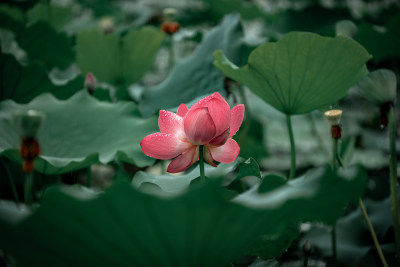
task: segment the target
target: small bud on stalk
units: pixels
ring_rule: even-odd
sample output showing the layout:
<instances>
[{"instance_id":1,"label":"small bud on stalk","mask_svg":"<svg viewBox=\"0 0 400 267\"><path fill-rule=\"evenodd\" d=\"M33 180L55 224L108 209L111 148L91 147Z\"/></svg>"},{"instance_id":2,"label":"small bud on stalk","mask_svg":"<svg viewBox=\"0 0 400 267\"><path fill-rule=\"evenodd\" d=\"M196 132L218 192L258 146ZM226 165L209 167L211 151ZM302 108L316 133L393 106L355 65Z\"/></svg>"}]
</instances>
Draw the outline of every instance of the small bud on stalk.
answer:
<instances>
[{"instance_id":1,"label":"small bud on stalk","mask_svg":"<svg viewBox=\"0 0 400 267\"><path fill-rule=\"evenodd\" d=\"M93 95L94 92L97 87L97 81L93 74L90 72L88 73L87 74L85 78L84 85L84 86L87 90L90 95Z\"/></svg>"},{"instance_id":2,"label":"small bud on stalk","mask_svg":"<svg viewBox=\"0 0 400 267\"><path fill-rule=\"evenodd\" d=\"M102 30L104 34L109 34L113 32L114 32L115 28L115 24L113 18L111 17L105 17L101 18L100 22L99 22L101 30Z\"/></svg>"},{"instance_id":3,"label":"small bud on stalk","mask_svg":"<svg viewBox=\"0 0 400 267\"><path fill-rule=\"evenodd\" d=\"M385 128L388 124L388 113L393 105L393 102L384 102L380 107L380 114L381 124L381 128Z\"/></svg>"},{"instance_id":4,"label":"small bud on stalk","mask_svg":"<svg viewBox=\"0 0 400 267\"><path fill-rule=\"evenodd\" d=\"M20 149L20 154L23 161L23 169L25 173L31 173L34 168L34 160L40 153L40 147L38 142L35 137L37 131L40 126L44 116L43 112L32 110L26 111L18 111L13 114L14 123L16 127L18 132L22 139Z\"/></svg>"},{"instance_id":5,"label":"small bud on stalk","mask_svg":"<svg viewBox=\"0 0 400 267\"><path fill-rule=\"evenodd\" d=\"M331 126L331 137L335 139L340 139L342 134L342 127L340 123L342 112L342 110L336 109L334 110L330 110L325 112L324 114L328 121Z\"/></svg>"},{"instance_id":6,"label":"small bud on stalk","mask_svg":"<svg viewBox=\"0 0 400 267\"><path fill-rule=\"evenodd\" d=\"M161 26L161 30L165 33L169 35L173 35L174 34L179 30L180 26L180 24L179 23L175 21L176 13L177 13L176 9L170 8L166 8L163 12L164 17L164 21Z\"/></svg>"}]
</instances>

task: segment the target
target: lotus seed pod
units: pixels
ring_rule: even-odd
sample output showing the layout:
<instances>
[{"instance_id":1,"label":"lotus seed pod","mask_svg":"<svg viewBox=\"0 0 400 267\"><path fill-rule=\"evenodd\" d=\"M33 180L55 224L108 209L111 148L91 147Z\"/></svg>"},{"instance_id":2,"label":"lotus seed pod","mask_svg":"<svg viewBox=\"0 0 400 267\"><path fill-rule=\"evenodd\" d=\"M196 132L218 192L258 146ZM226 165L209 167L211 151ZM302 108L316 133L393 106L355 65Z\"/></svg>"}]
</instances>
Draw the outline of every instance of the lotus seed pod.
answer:
<instances>
[{"instance_id":1,"label":"lotus seed pod","mask_svg":"<svg viewBox=\"0 0 400 267\"><path fill-rule=\"evenodd\" d=\"M100 21L100 27L102 31L106 34L108 34L114 32L115 28L115 24L113 18L111 17L102 17Z\"/></svg>"},{"instance_id":2,"label":"lotus seed pod","mask_svg":"<svg viewBox=\"0 0 400 267\"><path fill-rule=\"evenodd\" d=\"M328 121L331 126L336 126L340 124L341 117L342 113L342 110L336 109L332 110L329 110L324 113L324 114Z\"/></svg>"},{"instance_id":3,"label":"lotus seed pod","mask_svg":"<svg viewBox=\"0 0 400 267\"><path fill-rule=\"evenodd\" d=\"M43 112L38 111L34 110L28 110L26 111L17 111L13 114L13 118L15 126L18 132L21 137L34 137L36 134L45 116Z\"/></svg>"},{"instance_id":4,"label":"lotus seed pod","mask_svg":"<svg viewBox=\"0 0 400 267\"><path fill-rule=\"evenodd\" d=\"M356 25L356 24L349 20L341 20L335 24L335 31L337 36L341 36L352 37L357 33L358 29Z\"/></svg>"},{"instance_id":5,"label":"lotus seed pod","mask_svg":"<svg viewBox=\"0 0 400 267\"><path fill-rule=\"evenodd\" d=\"M177 13L177 10L174 8L166 8L163 10L163 14L166 21L174 21Z\"/></svg>"}]
</instances>

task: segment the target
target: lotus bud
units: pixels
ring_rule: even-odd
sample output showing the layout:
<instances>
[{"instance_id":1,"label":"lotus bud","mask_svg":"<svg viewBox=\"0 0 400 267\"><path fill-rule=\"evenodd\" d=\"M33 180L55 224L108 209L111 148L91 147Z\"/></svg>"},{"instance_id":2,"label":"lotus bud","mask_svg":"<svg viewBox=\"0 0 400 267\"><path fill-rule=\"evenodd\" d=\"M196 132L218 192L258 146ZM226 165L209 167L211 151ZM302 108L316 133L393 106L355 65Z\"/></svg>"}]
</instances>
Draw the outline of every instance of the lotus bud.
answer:
<instances>
[{"instance_id":1,"label":"lotus bud","mask_svg":"<svg viewBox=\"0 0 400 267\"><path fill-rule=\"evenodd\" d=\"M311 254L312 248L309 242L307 241L306 241L302 248L305 255L308 256Z\"/></svg>"},{"instance_id":2,"label":"lotus bud","mask_svg":"<svg viewBox=\"0 0 400 267\"><path fill-rule=\"evenodd\" d=\"M90 72L86 75L84 83L84 87L88 90L89 94L93 94L95 90L97 87L97 83L96 79L92 73Z\"/></svg>"},{"instance_id":3,"label":"lotus bud","mask_svg":"<svg viewBox=\"0 0 400 267\"><path fill-rule=\"evenodd\" d=\"M29 110L27 111L18 111L13 114L13 117L14 123L18 132L21 137L34 137L36 134L45 116L43 112L38 111L34 110Z\"/></svg>"},{"instance_id":4,"label":"lotus bud","mask_svg":"<svg viewBox=\"0 0 400 267\"><path fill-rule=\"evenodd\" d=\"M108 34L114 32L115 28L115 24L113 18L111 17L102 17L100 21L100 27L102 31L106 34Z\"/></svg>"}]
</instances>

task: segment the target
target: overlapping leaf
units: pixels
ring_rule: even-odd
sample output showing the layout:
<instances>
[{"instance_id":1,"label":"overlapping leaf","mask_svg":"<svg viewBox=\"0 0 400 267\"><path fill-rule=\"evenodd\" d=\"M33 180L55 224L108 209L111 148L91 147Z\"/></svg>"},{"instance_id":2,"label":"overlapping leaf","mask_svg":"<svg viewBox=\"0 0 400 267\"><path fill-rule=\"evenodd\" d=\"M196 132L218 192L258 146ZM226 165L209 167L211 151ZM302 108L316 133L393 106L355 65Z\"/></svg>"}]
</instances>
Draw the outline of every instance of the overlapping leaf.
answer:
<instances>
[{"instance_id":1,"label":"overlapping leaf","mask_svg":"<svg viewBox=\"0 0 400 267\"><path fill-rule=\"evenodd\" d=\"M139 166L151 165L155 160L143 155L139 143L144 136L156 131L157 124L154 118L144 120L139 117L137 108L133 103L121 102L115 104L100 102L88 95L84 90L65 101L60 101L48 94L41 95L25 105L18 104L12 101L4 101L0 103L0 152L15 161L20 161L18 150L20 140L12 121L12 116L15 111L32 109L43 111L46 115L41 127L38 132L37 137L41 147L41 154L35 165L37 171L49 174L62 173L82 168L96 162L106 163L116 159Z\"/></svg>"},{"instance_id":2,"label":"overlapping leaf","mask_svg":"<svg viewBox=\"0 0 400 267\"><path fill-rule=\"evenodd\" d=\"M224 94L223 76L220 71L214 68L212 62L213 62L212 53L214 50L221 49L230 56L233 61L237 63L241 63L241 49L243 49L243 32L241 27L239 14L231 14L226 16L220 25L206 33L201 44L196 49L191 56L177 63L165 81L155 87L145 90L140 105L140 109L145 116L150 116L156 109L166 109L176 107L180 104L189 102L195 98L209 94L217 91Z\"/></svg>"},{"instance_id":3,"label":"overlapping leaf","mask_svg":"<svg viewBox=\"0 0 400 267\"><path fill-rule=\"evenodd\" d=\"M114 33L106 34L97 29L87 30L82 31L77 34L77 62L84 73L91 72L100 80L115 85L128 85L137 81L152 67L155 56L164 40L165 34L150 27L145 27L139 30L132 30L122 37Z\"/></svg>"},{"instance_id":4,"label":"overlapping leaf","mask_svg":"<svg viewBox=\"0 0 400 267\"><path fill-rule=\"evenodd\" d=\"M397 81L395 73L387 69L378 69L370 73L361 80L356 86L360 94L364 96L367 100L376 105L379 106L387 102L392 102L392 103L396 101L397 85Z\"/></svg>"},{"instance_id":5,"label":"overlapping leaf","mask_svg":"<svg viewBox=\"0 0 400 267\"><path fill-rule=\"evenodd\" d=\"M247 65L240 69L229 61L220 50L214 53L216 67L222 70L225 75L246 85L256 94L265 101L280 111L288 115L306 113L319 108L327 106L345 96L349 88L358 82L366 73L364 64L371 57L364 48L354 41L348 38L339 36L335 38L323 37L316 34L303 32L293 32L286 35L276 43L265 43L254 50L251 54Z\"/></svg>"},{"instance_id":6,"label":"overlapping leaf","mask_svg":"<svg viewBox=\"0 0 400 267\"><path fill-rule=\"evenodd\" d=\"M13 56L0 53L0 75L1 79L0 86L0 101L11 99L19 103L27 103L40 94L46 92L51 93L59 99L66 99L70 97L75 93L83 88L83 84L84 80L83 77L79 76L65 84L66 85L58 86L54 85L50 80L45 69L42 65L35 63L30 64L26 66L21 66Z\"/></svg>"},{"instance_id":7,"label":"overlapping leaf","mask_svg":"<svg viewBox=\"0 0 400 267\"><path fill-rule=\"evenodd\" d=\"M206 184L193 188L178 196L169 197L145 194L124 183L117 183L93 200L84 200L66 195L56 188L47 190L41 206L31 215L22 220L18 218L18 210L10 209L6 202L0 204L0 231L2 238L0 244L17 259L20 266L196 266L225 266L248 251L249 246L259 234L280 235L288 224L301 220L319 220L332 223L341 213L344 205L351 199L358 196L363 189L364 175L355 169L349 177L332 177L329 169L319 169L302 178L297 179L268 193L261 195L257 193L257 188L232 200L226 197L218 179L209 180Z\"/></svg>"},{"instance_id":8,"label":"overlapping leaf","mask_svg":"<svg viewBox=\"0 0 400 267\"><path fill-rule=\"evenodd\" d=\"M347 215L339 219L336 226L337 236L338 259L342 262L351 265L363 265L360 261L366 256L369 251L373 251L375 248L366 223L360 209L357 209ZM395 266L395 262L393 258L388 256L394 253L394 245L384 237L388 235L388 231L392 226L392 221L390 211L391 202L390 197L380 201L365 201L365 206L370 219L383 250L389 263L392 261ZM305 235L304 239L308 240L312 246L316 247L325 257L329 257L332 253L330 242L331 235L329 230L323 228L315 227ZM377 256L375 264L380 266L380 263Z\"/></svg>"},{"instance_id":9,"label":"overlapping leaf","mask_svg":"<svg viewBox=\"0 0 400 267\"><path fill-rule=\"evenodd\" d=\"M27 12L27 17L29 24L33 24L39 21L43 21L49 23L54 29L59 30L67 23L72 19L72 8L65 6L59 6L41 3L38 3Z\"/></svg>"},{"instance_id":10,"label":"overlapping leaf","mask_svg":"<svg viewBox=\"0 0 400 267\"><path fill-rule=\"evenodd\" d=\"M373 56L372 61L377 63L395 58L400 58L400 53L398 48L400 44L400 16L397 12L397 15L391 17L387 24L383 27L370 24L364 22L359 25L357 34L354 37L354 39L361 43Z\"/></svg>"}]
</instances>

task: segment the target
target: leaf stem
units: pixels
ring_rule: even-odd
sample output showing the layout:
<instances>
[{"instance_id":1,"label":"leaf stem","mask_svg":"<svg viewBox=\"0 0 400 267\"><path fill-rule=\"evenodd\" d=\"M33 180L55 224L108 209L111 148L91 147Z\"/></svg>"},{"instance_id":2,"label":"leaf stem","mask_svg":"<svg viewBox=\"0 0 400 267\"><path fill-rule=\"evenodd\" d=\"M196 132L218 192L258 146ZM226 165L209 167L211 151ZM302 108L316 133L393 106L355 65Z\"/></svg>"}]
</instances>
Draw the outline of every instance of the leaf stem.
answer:
<instances>
[{"instance_id":1,"label":"leaf stem","mask_svg":"<svg viewBox=\"0 0 400 267\"><path fill-rule=\"evenodd\" d=\"M204 146L202 145L200 145L199 148L199 160L200 176L200 180L203 184L205 182L205 178L204 163L204 159L203 150Z\"/></svg>"},{"instance_id":2,"label":"leaf stem","mask_svg":"<svg viewBox=\"0 0 400 267\"><path fill-rule=\"evenodd\" d=\"M397 163L396 140L396 124L394 116L394 109L392 105L388 113L389 128L390 138L390 184L392 212L393 224L395 236L396 248L397 259L400 266L400 235L399 218L397 198Z\"/></svg>"},{"instance_id":3,"label":"leaf stem","mask_svg":"<svg viewBox=\"0 0 400 267\"><path fill-rule=\"evenodd\" d=\"M286 115L286 118L287 126L289 134L291 150L291 165L290 172L288 180L290 180L294 178L296 173L296 152L295 143L294 139L292 126L291 119L291 115Z\"/></svg>"},{"instance_id":4,"label":"leaf stem","mask_svg":"<svg viewBox=\"0 0 400 267\"><path fill-rule=\"evenodd\" d=\"M338 266L337 255L337 250L336 233L336 224L334 224L331 233L331 238L332 252L333 262L333 266Z\"/></svg>"},{"instance_id":5,"label":"leaf stem","mask_svg":"<svg viewBox=\"0 0 400 267\"><path fill-rule=\"evenodd\" d=\"M334 138L333 139L333 148L332 165L332 169L334 173L335 174L336 174L337 166L338 150L338 139Z\"/></svg>"},{"instance_id":6,"label":"leaf stem","mask_svg":"<svg viewBox=\"0 0 400 267\"><path fill-rule=\"evenodd\" d=\"M173 36L170 36L170 41L168 46L169 50L169 72L171 72L174 66L175 62L174 46L173 41Z\"/></svg>"},{"instance_id":7,"label":"leaf stem","mask_svg":"<svg viewBox=\"0 0 400 267\"><path fill-rule=\"evenodd\" d=\"M381 260L382 264L384 267L388 267L388 265L381 249L380 245L373 227L370 221L369 217L367 213L364 205L361 198L359 198L359 205L365 220L367 224L372 238L378 253Z\"/></svg>"},{"instance_id":8,"label":"leaf stem","mask_svg":"<svg viewBox=\"0 0 400 267\"><path fill-rule=\"evenodd\" d=\"M337 250L336 231L336 222L333 226L331 233L331 242L332 250L333 264L334 266L338 266L337 254ZM333 145L332 164L332 172L334 176L336 176L337 168L338 147L338 139L334 137L333 138Z\"/></svg>"},{"instance_id":9,"label":"leaf stem","mask_svg":"<svg viewBox=\"0 0 400 267\"><path fill-rule=\"evenodd\" d=\"M4 161L4 159L5 158L1 157L1 161L5 168L6 173L7 171L7 175L9 178L11 187L13 194L14 197L17 204L18 206L20 203L20 202L17 191L13 178L9 169L7 165Z\"/></svg>"},{"instance_id":10,"label":"leaf stem","mask_svg":"<svg viewBox=\"0 0 400 267\"><path fill-rule=\"evenodd\" d=\"M31 206L32 202L32 190L33 180L33 176L32 172L25 172L25 177L24 194L24 198L26 205Z\"/></svg>"}]
</instances>

